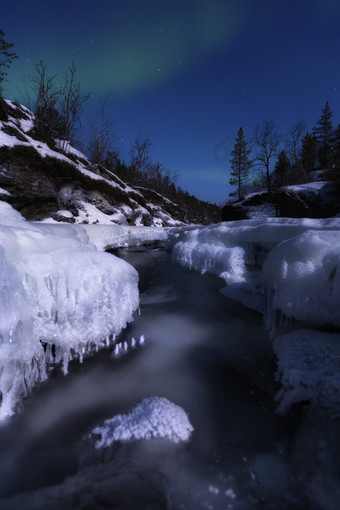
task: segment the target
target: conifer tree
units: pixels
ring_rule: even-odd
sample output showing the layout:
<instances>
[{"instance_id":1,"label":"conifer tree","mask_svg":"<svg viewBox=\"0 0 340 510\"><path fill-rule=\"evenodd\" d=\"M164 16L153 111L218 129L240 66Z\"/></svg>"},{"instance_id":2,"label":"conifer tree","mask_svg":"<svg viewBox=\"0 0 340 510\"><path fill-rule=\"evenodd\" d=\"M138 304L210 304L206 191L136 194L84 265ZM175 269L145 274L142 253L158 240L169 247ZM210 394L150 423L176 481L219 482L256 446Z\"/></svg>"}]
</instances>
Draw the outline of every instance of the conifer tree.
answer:
<instances>
[{"instance_id":1,"label":"conifer tree","mask_svg":"<svg viewBox=\"0 0 340 510\"><path fill-rule=\"evenodd\" d=\"M11 64L14 59L18 58L14 52L10 51L14 44L15 43L7 43L4 37L4 32L0 28L0 98L2 95L2 84L4 80L7 75L7 70Z\"/></svg>"},{"instance_id":2,"label":"conifer tree","mask_svg":"<svg viewBox=\"0 0 340 510\"><path fill-rule=\"evenodd\" d=\"M316 164L317 160L318 148L318 142L315 136L312 135L307 132L302 142L301 159L301 163L303 167L306 176L315 169Z\"/></svg>"},{"instance_id":3,"label":"conifer tree","mask_svg":"<svg viewBox=\"0 0 340 510\"><path fill-rule=\"evenodd\" d=\"M333 133L332 118L333 114L327 101L322 111L322 114L320 118L317 122L316 126L313 130L313 134L316 139L318 143L318 159L320 168L329 168L332 163L332 151Z\"/></svg>"},{"instance_id":4,"label":"conifer tree","mask_svg":"<svg viewBox=\"0 0 340 510\"><path fill-rule=\"evenodd\" d=\"M334 132L334 139L333 137L334 143L334 162L336 167L339 168L340 166L340 125L338 125L338 126Z\"/></svg>"},{"instance_id":5,"label":"conifer tree","mask_svg":"<svg viewBox=\"0 0 340 510\"><path fill-rule=\"evenodd\" d=\"M278 159L276 163L273 171L272 176L273 185L278 188L285 185L289 183L290 172L292 167L285 150L282 150L278 155Z\"/></svg>"},{"instance_id":6,"label":"conifer tree","mask_svg":"<svg viewBox=\"0 0 340 510\"><path fill-rule=\"evenodd\" d=\"M237 136L235 142L234 149L231 153L232 159L230 160L231 166L230 178L229 183L233 186L237 186L237 189L229 194L229 195L233 197L237 196L238 200L240 200L242 196L247 179L250 167L251 167L251 162L248 158L251 151L247 147L247 143L244 137L243 129L241 126L238 131Z\"/></svg>"}]
</instances>

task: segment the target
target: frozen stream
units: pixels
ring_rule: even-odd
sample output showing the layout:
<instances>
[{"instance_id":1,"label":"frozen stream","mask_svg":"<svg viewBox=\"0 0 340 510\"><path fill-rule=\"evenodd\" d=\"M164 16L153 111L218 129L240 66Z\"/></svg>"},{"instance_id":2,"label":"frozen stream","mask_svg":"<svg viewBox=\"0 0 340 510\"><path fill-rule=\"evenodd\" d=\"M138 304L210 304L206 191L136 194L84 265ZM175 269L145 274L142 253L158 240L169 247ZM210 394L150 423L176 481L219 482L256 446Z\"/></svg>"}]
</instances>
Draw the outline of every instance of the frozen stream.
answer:
<instances>
[{"instance_id":1,"label":"frozen stream","mask_svg":"<svg viewBox=\"0 0 340 510\"><path fill-rule=\"evenodd\" d=\"M115 359L111 350L102 351L85 360L83 364L72 363L67 378L57 370L24 401L22 411L0 430L0 509L5 510L17 509L39 510L77 509L90 510L113 509L243 509L332 509L331 504L323 506L308 499L308 469L301 468L310 454L301 438L318 429L321 417L313 418L313 427L297 411L286 418L275 414L275 359L260 316L219 294L218 289L224 285L217 277L200 274L170 263L169 254L160 248L129 248L114 252L136 267L140 275L141 312L123 333L121 342L144 335L146 343ZM195 430L188 443L175 444L165 440L142 441L115 445L109 449L97 450L88 434L95 426L119 413L127 413L144 398L152 396L165 397L185 410ZM320 425L329 441L335 429L327 422ZM329 481L332 492L332 464Z\"/></svg>"}]
</instances>

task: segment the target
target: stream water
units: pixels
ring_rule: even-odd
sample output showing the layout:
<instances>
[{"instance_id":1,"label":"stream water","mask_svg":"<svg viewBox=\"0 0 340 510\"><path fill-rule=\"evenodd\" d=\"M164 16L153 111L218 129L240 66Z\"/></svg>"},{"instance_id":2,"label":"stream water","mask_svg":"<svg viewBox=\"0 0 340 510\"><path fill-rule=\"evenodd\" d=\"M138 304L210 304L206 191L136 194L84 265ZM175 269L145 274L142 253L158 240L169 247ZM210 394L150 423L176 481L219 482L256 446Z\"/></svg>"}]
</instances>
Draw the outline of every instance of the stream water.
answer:
<instances>
[{"instance_id":1,"label":"stream water","mask_svg":"<svg viewBox=\"0 0 340 510\"><path fill-rule=\"evenodd\" d=\"M223 285L218 278L193 272L171 263L169 253L161 247L119 249L115 254L125 259L139 270L141 300L140 313L122 334L122 342L145 335L145 344L115 359L111 348L101 351L79 363L72 362L67 378L57 370L24 401L21 412L0 429L0 506L1 510L76 509L90 510L111 509L226 509L231 510L307 508L314 509L325 508L308 499L306 485L292 458L292 437L295 442L301 422L299 415L284 417L276 415L274 398L278 388L275 379L275 360L261 316L219 294L218 289ZM165 397L185 410L194 428L191 438L187 443L174 444L166 440L158 440L118 443L113 448L97 450L88 434L97 425L119 413L127 413L144 398L152 396Z\"/></svg>"}]
</instances>

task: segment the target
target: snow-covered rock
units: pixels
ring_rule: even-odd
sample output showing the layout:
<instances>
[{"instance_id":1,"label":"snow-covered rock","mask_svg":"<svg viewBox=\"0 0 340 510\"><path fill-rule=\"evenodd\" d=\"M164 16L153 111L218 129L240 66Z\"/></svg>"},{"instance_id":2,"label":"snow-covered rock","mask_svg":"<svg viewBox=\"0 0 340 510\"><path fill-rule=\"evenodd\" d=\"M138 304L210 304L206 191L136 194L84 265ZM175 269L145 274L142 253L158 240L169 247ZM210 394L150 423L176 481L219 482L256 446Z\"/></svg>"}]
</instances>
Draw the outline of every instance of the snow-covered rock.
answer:
<instances>
[{"instance_id":1,"label":"snow-covered rock","mask_svg":"<svg viewBox=\"0 0 340 510\"><path fill-rule=\"evenodd\" d=\"M287 186L280 188L276 194L275 198L279 215L300 218L308 217L315 218L321 218L330 217L340 213L340 183L323 181L318 181L292 186Z\"/></svg>"},{"instance_id":2,"label":"snow-covered rock","mask_svg":"<svg viewBox=\"0 0 340 510\"><path fill-rule=\"evenodd\" d=\"M103 425L95 428L92 432L93 435L101 437L96 442L96 448L108 447L114 442L118 441L123 442L147 439L159 438L168 439L176 443L188 440L193 432L193 428L185 411L179 406L162 397L151 397L145 399L132 410L129 414L123 415L117 415L111 419L106 420Z\"/></svg>"},{"instance_id":3,"label":"snow-covered rock","mask_svg":"<svg viewBox=\"0 0 340 510\"><path fill-rule=\"evenodd\" d=\"M297 185L284 186L272 192L271 194L266 191L261 191L249 194L240 200L233 202L228 202L222 209L221 217L223 221L232 221L248 219L271 217L314 218L325 218L334 216L340 213L340 185L338 177L332 176L330 172L321 171L312 173L315 181Z\"/></svg>"}]
</instances>

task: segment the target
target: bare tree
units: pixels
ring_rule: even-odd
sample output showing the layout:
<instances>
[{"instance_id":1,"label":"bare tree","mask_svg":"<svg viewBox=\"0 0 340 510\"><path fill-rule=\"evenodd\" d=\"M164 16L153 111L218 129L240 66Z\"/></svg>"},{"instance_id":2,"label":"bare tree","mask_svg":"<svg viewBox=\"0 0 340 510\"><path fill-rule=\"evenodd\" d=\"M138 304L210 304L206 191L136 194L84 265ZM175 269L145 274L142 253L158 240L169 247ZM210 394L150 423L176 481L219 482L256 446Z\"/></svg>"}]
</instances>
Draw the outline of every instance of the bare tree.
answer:
<instances>
[{"instance_id":1,"label":"bare tree","mask_svg":"<svg viewBox=\"0 0 340 510\"><path fill-rule=\"evenodd\" d=\"M293 166L298 175L296 180L305 182L307 179L307 175L301 161L302 142L306 131L306 121L300 120L294 125L290 129L288 134L286 146L288 155Z\"/></svg>"},{"instance_id":2,"label":"bare tree","mask_svg":"<svg viewBox=\"0 0 340 510\"><path fill-rule=\"evenodd\" d=\"M150 153L150 149L152 145L152 143L149 137L143 137L140 132L135 140L135 141L131 143L131 148L129 152L131 160L131 166L137 171L141 171L146 170L151 163Z\"/></svg>"},{"instance_id":3,"label":"bare tree","mask_svg":"<svg viewBox=\"0 0 340 510\"><path fill-rule=\"evenodd\" d=\"M114 129L114 123L108 119L107 110L107 99L106 101L101 102L98 110L95 115L89 123L89 132L88 151L91 162L95 164L103 164L109 152L118 153L115 149L118 137Z\"/></svg>"},{"instance_id":4,"label":"bare tree","mask_svg":"<svg viewBox=\"0 0 340 510\"><path fill-rule=\"evenodd\" d=\"M73 60L72 63L65 77L65 83L61 93L60 113L62 121L63 140L61 148L66 151L68 142L72 141L72 137L74 136L74 130L80 123L80 117L83 111L84 105L92 93L82 94L81 91L81 84L76 78L76 67Z\"/></svg>"},{"instance_id":5,"label":"bare tree","mask_svg":"<svg viewBox=\"0 0 340 510\"><path fill-rule=\"evenodd\" d=\"M40 132L48 136L55 136L60 130L60 117L57 108L57 104L61 95L61 89L55 83L56 75L49 75L47 71L47 64L40 60L39 63L35 65L35 74L25 79L26 84L32 89L35 95L35 103L33 108L35 115L35 129Z\"/></svg>"},{"instance_id":6,"label":"bare tree","mask_svg":"<svg viewBox=\"0 0 340 510\"><path fill-rule=\"evenodd\" d=\"M255 132L254 139L256 152L254 162L259 166L265 168L268 192L271 193L270 166L272 159L277 156L280 139L275 127L273 120L265 121L261 127L257 125Z\"/></svg>"}]
</instances>

